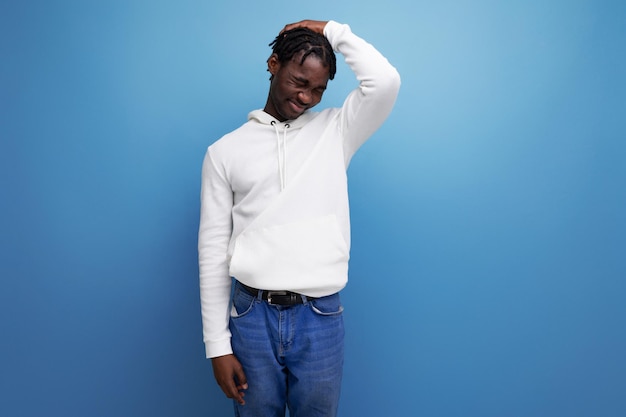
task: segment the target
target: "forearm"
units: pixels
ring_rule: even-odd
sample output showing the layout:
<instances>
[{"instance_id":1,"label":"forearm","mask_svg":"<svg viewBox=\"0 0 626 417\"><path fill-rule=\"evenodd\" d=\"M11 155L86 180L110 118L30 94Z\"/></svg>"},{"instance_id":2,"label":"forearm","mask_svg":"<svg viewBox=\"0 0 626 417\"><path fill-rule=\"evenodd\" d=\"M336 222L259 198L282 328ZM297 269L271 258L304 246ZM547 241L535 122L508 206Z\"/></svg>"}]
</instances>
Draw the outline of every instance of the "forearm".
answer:
<instances>
[{"instance_id":1,"label":"forearm","mask_svg":"<svg viewBox=\"0 0 626 417\"><path fill-rule=\"evenodd\" d=\"M345 146L349 158L358 148L384 121L391 111L398 95L400 84L400 77L398 72L380 52L369 43L351 32L350 26L329 21L324 28L324 33L334 50L342 54L359 82L358 88L351 92L342 106L342 132L346 141Z\"/></svg>"},{"instance_id":2,"label":"forearm","mask_svg":"<svg viewBox=\"0 0 626 417\"><path fill-rule=\"evenodd\" d=\"M207 357L214 357L232 353L228 328L229 313L228 308L230 296L231 280L228 272L227 249L232 229L231 211L232 205L232 192L227 183L215 167L208 152L203 165L200 225L198 239L198 251L200 282L200 293L204 340L206 348Z\"/></svg>"},{"instance_id":3,"label":"forearm","mask_svg":"<svg viewBox=\"0 0 626 417\"><path fill-rule=\"evenodd\" d=\"M398 92L400 81L399 73L380 52L372 45L353 33L348 25L330 21L324 26L324 33L334 50L342 54L359 81L359 88L364 95L390 96L394 99Z\"/></svg>"},{"instance_id":4,"label":"forearm","mask_svg":"<svg viewBox=\"0 0 626 417\"><path fill-rule=\"evenodd\" d=\"M225 279L213 277L201 276L200 283L201 308L203 328L203 338L206 350L206 357L209 358L220 356L232 353L230 342L230 333L228 330L228 309L231 283L230 278Z\"/></svg>"}]
</instances>

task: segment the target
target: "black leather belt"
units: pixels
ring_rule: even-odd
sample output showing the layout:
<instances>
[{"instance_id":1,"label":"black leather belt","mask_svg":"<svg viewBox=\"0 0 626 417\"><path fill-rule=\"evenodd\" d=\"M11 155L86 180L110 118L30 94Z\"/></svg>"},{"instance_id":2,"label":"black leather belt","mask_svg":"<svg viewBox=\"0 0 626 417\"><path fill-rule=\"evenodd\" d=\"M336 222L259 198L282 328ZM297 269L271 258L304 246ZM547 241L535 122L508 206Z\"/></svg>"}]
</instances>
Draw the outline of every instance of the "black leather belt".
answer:
<instances>
[{"instance_id":1,"label":"black leather belt","mask_svg":"<svg viewBox=\"0 0 626 417\"><path fill-rule=\"evenodd\" d=\"M287 306L291 305L304 304L303 295L289 291L275 291L261 290L251 287L239 282L242 288L249 294L255 297L259 296L259 291L261 291L261 298L270 304L275 305ZM307 297L307 299L314 299L314 297Z\"/></svg>"}]
</instances>

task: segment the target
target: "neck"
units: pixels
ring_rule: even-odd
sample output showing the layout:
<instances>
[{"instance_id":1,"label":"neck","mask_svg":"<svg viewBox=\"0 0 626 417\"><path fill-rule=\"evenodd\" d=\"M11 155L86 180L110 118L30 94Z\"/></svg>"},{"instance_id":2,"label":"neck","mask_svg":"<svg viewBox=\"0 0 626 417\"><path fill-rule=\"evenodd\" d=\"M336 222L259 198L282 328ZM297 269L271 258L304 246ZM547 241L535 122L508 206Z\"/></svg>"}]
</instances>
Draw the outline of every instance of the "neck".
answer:
<instances>
[{"instance_id":1,"label":"neck","mask_svg":"<svg viewBox=\"0 0 626 417\"><path fill-rule=\"evenodd\" d=\"M284 122L286 119L282 117L276 112L275 108L271 102L269 96L264 107L263 111L269 114L276 119L281 122Z\"/></svg>"}]
</instances>

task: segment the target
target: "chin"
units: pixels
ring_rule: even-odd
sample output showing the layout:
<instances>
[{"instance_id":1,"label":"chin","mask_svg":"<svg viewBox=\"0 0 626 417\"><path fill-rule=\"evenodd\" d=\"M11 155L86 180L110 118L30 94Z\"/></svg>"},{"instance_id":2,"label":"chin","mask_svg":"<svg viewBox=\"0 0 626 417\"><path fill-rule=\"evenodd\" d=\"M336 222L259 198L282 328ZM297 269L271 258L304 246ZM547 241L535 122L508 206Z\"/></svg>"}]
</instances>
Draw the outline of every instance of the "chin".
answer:
<instances>
[{"instance_id":1,"label":"chin","mask_svg":"<svg viewBox=\"0 0 626 417\"><path fill-rule=\"evenodd\" d=\"M287 103L287 104L283 109L282 115L288 119L286 120L293 120L301 116L306 111L306 107L301 110L297 110L293 109L290 103Z\"/></svg>"},{"instance_id":2,"label":"chin","mask_svg":"<svg viewBox=\"0 0 626 417\"><path fill-rule=\"evenodd\" d=\"M298 118L302 113L298 114L286 114L284 112L281 116L283 122L289 120L294 120Z\"/></svg>"}]
</instances>

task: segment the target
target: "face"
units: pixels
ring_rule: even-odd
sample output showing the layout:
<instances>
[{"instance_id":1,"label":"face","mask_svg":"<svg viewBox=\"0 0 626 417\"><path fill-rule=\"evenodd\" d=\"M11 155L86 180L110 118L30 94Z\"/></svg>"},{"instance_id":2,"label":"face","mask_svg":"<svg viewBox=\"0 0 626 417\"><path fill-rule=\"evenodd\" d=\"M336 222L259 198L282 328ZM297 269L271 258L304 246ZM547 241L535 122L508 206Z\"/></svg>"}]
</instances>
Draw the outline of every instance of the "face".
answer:
<instances>
[{"instance_id":1,"label":"face","mask_svg":"<svg viewBox=\"0 0 626 417\"><path fill-rule=\"evenodd\" d=\"M297 118L307 110L318 104L321 100L329 79L329 70L317 56L309 55L300 66L301 52L291 60L281 64L274 53L268 61L268 69L272 76L268 100L264 110L279 121L292 120Z\"/></svg>"}]
</instances>

